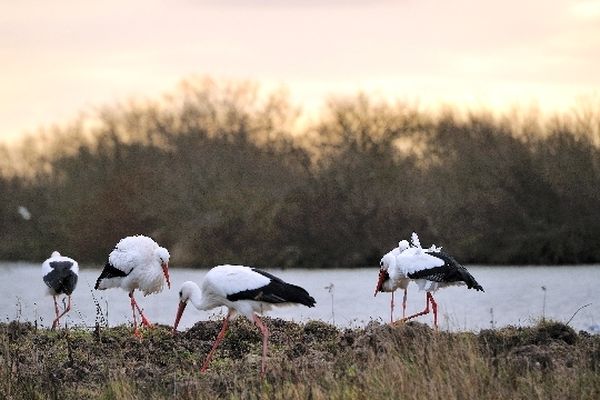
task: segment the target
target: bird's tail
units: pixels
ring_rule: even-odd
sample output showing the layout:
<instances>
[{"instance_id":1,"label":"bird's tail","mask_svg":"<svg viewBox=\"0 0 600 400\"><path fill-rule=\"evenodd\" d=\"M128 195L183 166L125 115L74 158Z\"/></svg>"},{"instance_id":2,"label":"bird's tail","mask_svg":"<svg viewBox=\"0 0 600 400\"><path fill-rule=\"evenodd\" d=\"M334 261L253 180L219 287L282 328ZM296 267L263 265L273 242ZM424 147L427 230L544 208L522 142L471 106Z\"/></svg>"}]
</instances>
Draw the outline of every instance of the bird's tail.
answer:
<instances>
[{"instance_id":1,"label":"bird's tail","mask_svg":"<svg viewBox=\"0 0 600 400\"><path fill-rule=\"evenodd\" d=\"M95 290L103 290L108 288L117 287L119 283L117 280L111 278L121 278L129 275L123 271L116 268L111 265L110 262L107 262L104 267L94 286Z\"/></svg>"},{"instance_id":2,"label":"bird's tail","mask_svg":"<svg viewBox=\"0 0 600 400\"><path fill-rule=\"evenodd\" d=\"M101 284L103 281L104 280L103 277L99 277L96 281L94 288L96 290L101 290L106 289L105 287L101 287Z\"/></svg>"},{"instance_id":3,"label":"bird's tail","mask_svg":"<svg viewBox=\"0 0 600 400\"><path fill-rule=\"evenodd\" d=\"M476 289L474 290L485 292L483 288L475 279L466 269L461 269L462 274L463 276L463 280L466 284L469 289Z\"/></svg>"},{"instance_id":4,"label":"bird's tail","mask_svg":"<svg viewBox=\"0 0 600 400\"><path fill-rule=\"evenodd\" d=\"M311 296L309 294L304 288L291 284L287 284L287 301L293 302L297 303L302 304L308 307L314 307L316 303L315 299Z\"/></svg>"}]
</instances>

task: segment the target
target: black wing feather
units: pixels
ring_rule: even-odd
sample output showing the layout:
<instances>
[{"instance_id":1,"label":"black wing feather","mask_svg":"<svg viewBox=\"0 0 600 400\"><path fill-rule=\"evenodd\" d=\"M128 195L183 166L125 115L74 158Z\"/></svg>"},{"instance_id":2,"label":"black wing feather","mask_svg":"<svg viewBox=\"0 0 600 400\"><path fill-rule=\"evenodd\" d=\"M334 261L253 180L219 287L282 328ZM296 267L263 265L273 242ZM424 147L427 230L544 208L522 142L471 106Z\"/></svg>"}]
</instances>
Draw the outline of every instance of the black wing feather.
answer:
<instances>
[{"instance_id":1,"label":"black wing feather","mask_svg":"<svg viewBox=\"0 0 600 400\"><path fill-rule=\"evenodd\" d=\"M436 282L454 282L463 281L469 289L475 289L479 291L485 291L482 287L468 271L466 268L459 263L451 256L443 251L437 252L429 252L427 253L444 261L444 265L426 269L407 274L410 279L425 279Z\"/></svg>"},{"instance_id":2,"label":"black wing feather","mask_svg":"<svg viewBox=\"0 0 600 400\"><path fill-rule=\"evenodd\" d=\"M259 288L239 292L226 296L229 301L248 300L253 300L276 304L285 303L297 303L305 305L312 308L316 303L313 297L311 297L307 291L301 287L288 283L269 273L252 267L253 271L262 275L270 279L268 284Z\"/></svg>"},{"instance_id":3,"label":"black wing feather","mask_svg":"<svg viewBox=\"0 0 600 400\"><path fill-rule=\"evenodd\" d=\"M52 270L42 278L45 283L58 294L64 294L71 295L75 288L77 283L78 277L70 268L74 264L70 261L53 261L49 263Z\"/></svg>"},{"instance_id":4,"label":"black wing feather","mask_svg":"<svg viewBox=\"0 0 600 400\"><path fill-rule=\"evenodd\" d=\"M108 279L118 277L125 277L129 274L113 266L107 261L100 275L97 280L94 289L98 289L100 282L104 279Z\"/></svg>"}]
</instances>

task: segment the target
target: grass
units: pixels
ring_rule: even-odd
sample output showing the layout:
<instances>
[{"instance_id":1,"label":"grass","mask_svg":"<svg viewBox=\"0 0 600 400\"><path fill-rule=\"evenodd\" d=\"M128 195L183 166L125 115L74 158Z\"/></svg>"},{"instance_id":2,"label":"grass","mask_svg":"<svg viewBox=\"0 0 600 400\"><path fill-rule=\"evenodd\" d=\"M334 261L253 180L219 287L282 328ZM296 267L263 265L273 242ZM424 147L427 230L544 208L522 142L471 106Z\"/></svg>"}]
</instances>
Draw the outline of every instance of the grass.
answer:
<instances>
[{"instance_id":1,"label":"grass","mask_svg":"<svg viewBox=\"0 0 600 400\"><path fill-rule=\"evenodd\" d=\"M220 327L217 321L202 322L174 337L164 325L144 332L143 341L133 338L131 328L123 326L92 331L77 329L51 331L15 321L0 325L0 399L165 399L365 399L369 398L436 399L600 399L600 337L581 332L577 333L564 324L548 321L526 328L507 328L470 333L435 332L425 325L414 323L392 326L373 323L364 328L341 330L325 323L314 321L303 324L265 318L271 332L267 375L262 379L259 374L261 342L258 330L244 319L235 320L206 374L200 374L199 369Z\"/></svg>"}]
</instances>

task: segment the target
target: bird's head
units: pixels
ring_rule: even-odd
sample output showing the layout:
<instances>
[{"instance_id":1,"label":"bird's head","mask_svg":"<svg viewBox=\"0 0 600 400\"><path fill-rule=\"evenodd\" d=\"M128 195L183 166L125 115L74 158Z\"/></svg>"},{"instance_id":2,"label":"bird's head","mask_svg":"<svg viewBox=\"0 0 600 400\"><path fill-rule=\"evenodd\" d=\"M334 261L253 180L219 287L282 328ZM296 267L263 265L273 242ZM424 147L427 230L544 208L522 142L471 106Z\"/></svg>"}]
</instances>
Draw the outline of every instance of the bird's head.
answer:
<instances>
[{"instance_id":1,"label":"bird's head","mask_svg":"<svg viewBox=\"0 0 600 400\"><path fill-rule=\"evenodd\" d=\"M155 253L163 271L167 284L167 285L170 290L170 282L169 271L168 267L169 263L170 255L167 249L162 247L158 247L155 251Z\"/></svg>"},{"instance_id":2,"label":"bird's head","mask_svg":"<svg viewBox=\"0 0 600 400\"><path fill-rule=\"evenodd\" d=\"M380 271L387 271L391 268L395 268L396 264L396 257L393 251L390 252L384 255L380 261Z\"/></svg>"},{"instance_id":3,"label":"bird's head","mask_svg":"<svg viewBox=\"0 0 600 400\"><path fill-rule=\"evenodd\" d=\"M391 267L395 265L395 256L390 252L383 256L380 262L380 267L379 276L375 291L374 296L376 296L378 292L383 291L382 287L385 281L386 281L390 278L388 270Z\"/></svg>"},{"instance_id":4,"label":"bird's head","mask_svg":"<svg viewBox=\"0 0 600 400\"><path fill-rule=\"evenodd\" d=\"M197 284L191 281L187 281L183 283L183 284L179 292L179 303L175 321L173 326L172 333L175 334L179 323L185 309L193 293L199 289Z\"/></svg>"}]
</instances>

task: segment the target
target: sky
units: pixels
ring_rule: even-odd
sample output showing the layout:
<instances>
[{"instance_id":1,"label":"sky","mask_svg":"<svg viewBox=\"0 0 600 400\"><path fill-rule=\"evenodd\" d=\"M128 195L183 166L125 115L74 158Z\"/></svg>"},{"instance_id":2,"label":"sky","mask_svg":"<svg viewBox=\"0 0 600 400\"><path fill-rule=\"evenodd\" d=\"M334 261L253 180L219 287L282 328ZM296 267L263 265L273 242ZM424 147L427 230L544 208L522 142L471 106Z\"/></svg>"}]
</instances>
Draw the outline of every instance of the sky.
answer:
<instances>
[{"instance_id":1,"label":"sky","mask_svg":"<svg viewBox=\"0 0 600 400\"><path fill-rule=\"evenodd\" d=\"M287 87L293 101L307 112L317 112L330 96L354 95L360 92L427 105L482 106L498 110L515 106L534 107L550 111L567 111L582 97L597 96L600 91L600 0L400 0L396 1L374 0L117 0L92 1L84 0L5 0L0 3L0 141L11 140L44 127L65 123L81 114L131 98L157 98L174 89L181 80L199 75L226 80L254 80L265 88Z\"/></svg>"}]
</instances>

